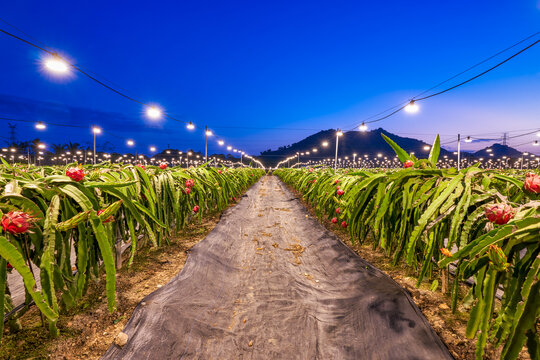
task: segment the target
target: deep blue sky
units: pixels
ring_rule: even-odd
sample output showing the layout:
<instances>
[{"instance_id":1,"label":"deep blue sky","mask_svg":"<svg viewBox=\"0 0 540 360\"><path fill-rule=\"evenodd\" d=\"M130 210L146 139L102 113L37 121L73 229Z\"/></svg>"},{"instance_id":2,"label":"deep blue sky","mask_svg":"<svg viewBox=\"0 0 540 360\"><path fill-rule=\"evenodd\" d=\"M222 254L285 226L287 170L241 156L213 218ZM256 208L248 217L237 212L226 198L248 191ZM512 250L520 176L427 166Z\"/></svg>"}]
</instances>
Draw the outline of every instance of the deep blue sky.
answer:
<instances>
[{"instance_id":1,"label":"deep blue sky","mask_svg":"<svg viewBox=\"0 0 540 360\"><path fill-rule=\"evenodd\" d=\"M297 141L319 129L349 128L362 119L405 100L540 29L540 4L539 0L507 1L316 1L57 1L51 2L18 0L0 3L0 17L65 55L78 64L117 84L141 100L159 103L171 114L194 122L200 128L206 124L220 134L228 142L253 154ZM106 133L98 140L116 142L119 150L124 150L124 139L134 138L140 151L146 151L149 146L203 149L202 132L188 133L182 124L169 120L152 129L142 115L141 107L112 93L79 74L68 81L52 81L39 70L39 51L0 33L0 116L101 125ZM442 134L443 142L459 132L464 135L493 133L498 137L505 131L540 128L540 44L496 70L457 90L421 103L421 111L417 115L400 114L376 124L392 132L431 141L436 133ZM18 136L22 139L40 136L50 143L70 141L84 142L90 139L89 131L50 127L46 134L37 134L30 126L18 124ZM509 142L514 145L535 140L532 135ZM5 137L7 133L6 122L0 122ZM470 73L475 74L502 57ZM467 144L467 148L483 147L483 144ZM296 130L267 130L261 128L284 128ZM15 31L1 22L0 28ZM212 142L210 152L219 148Z\"/></svg>"}]
</instances>

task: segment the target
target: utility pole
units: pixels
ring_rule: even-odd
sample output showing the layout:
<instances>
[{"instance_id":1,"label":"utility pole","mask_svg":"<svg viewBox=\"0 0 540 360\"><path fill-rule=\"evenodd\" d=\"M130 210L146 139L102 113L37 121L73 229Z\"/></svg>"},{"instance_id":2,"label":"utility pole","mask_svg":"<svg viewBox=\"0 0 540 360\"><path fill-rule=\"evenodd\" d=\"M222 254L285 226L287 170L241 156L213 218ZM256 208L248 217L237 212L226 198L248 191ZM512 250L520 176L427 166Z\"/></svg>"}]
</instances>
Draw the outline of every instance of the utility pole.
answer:
<instances>
[{"instance_id":1,"label":"utility pole","mask_svg":"<svg viewBox=\"0 0 540 360\"><path fill-rule=\"evenodd\" d=\"M459 172L460 169L460 140L461 138L459 133L458 136L458 140L457 157L457 168Z\"/></svg>"},{"instance_id":2,"label":"utility pole","mask_svg":"<svg viewBox=\"0 0 540 360\"><path fill-rule=\"evenodd\" d=\"M341 136L343 134L340 129L337 129L336 134L336 148L335 153L334 170L336 173L337 169L337 164L338 156L338 152L339 136Z\"/></svg>"},{"instance_id":3,"label":"utility pole","mask_svg":"<svg viewBox=\"0 0 540 360\"><path fill-rule=\"evenodd\" d=\"M205 126L205 162L207 162L207 145L208 131L207 126Z\"/></svg>"},{"instance_id":4,"label":"utility pole","mask_svg":"<svg viewBox=\"0 0 540 360\"><path fill-rule=\"evenodd\" d=\"M10 128L10 139L11 145L14 145L16 142L17 141L16 136L16 126L18 125L14 124L8 123L8 127Z\"/></svg>"}]
</instances>

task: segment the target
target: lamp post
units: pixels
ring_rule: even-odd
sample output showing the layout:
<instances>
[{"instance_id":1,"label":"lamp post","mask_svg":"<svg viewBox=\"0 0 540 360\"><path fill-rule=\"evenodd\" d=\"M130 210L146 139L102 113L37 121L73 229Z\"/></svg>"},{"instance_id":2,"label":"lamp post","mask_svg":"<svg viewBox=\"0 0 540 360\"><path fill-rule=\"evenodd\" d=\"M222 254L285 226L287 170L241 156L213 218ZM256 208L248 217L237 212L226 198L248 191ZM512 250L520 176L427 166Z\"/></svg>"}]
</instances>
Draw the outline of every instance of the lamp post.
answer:
<instances>
[{"instance_id":1,"label":"lamp post","mask_svg":"<svg viewBox=\"0 0 540 360\"><path fill-rule=\"evenodd\" d=\"M208 131L207 126L205 126L205 162L207 162L207 145Z\"/></svg>"},{"instance_id":2,"label":"lamp post","mask_svg":"<svg viewBox=\"0 0 540 360\"><path fill-rule=\"evenodd\" d=\"M342 131L339 129L337 129L336 136L336 149L335 153L334 170L336 173L337 169L337 164L338 156L338 152L339 136L343 135Z\"/></svg>"},{"instance_id":3,"label":"lamp post","mask_svg":"<svg viewBox=\"0 0 540 360\"><path fill-rule=\"evenodd\" d=\"M96 162L96 134L100 134L101 133L101 129L99 127L93 126L92 130L93 136L93 163L95 166Z\"/></svg>"},{"instance_id":4,"label":"lamp post","mask_svg":"<svg viewBox=\"0 0 540 360\"><path fill-rule=\"evenodd\" d=\"M457 155L457 169L459 172L460 168L460 145L461 139L460 134L458 134Z\"/></svg>"}]
</instances>

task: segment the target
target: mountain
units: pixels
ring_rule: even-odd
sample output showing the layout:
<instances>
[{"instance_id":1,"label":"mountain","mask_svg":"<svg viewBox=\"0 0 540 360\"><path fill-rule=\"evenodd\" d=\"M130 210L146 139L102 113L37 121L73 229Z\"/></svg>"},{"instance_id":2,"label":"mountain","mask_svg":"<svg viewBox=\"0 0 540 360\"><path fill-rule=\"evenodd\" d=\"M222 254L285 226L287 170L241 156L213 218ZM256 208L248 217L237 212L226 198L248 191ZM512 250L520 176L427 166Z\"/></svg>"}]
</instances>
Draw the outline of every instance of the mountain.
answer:
<instances>
[{"instance_id":1,"label":"mountain","mask_svg":"<svg viewBox=\"0 0 540 360\"><path fill-rule=\"evenodd\" d=\"M431 145L419 140L411 138L399 136L388 132L381 128L365 132L355 131L346 132L339 138L338 155L340 157L348 156L352 158L355 152L358 156L370 155L371 157L382 152L383 156L394 156L395 154L392 149L383 138L381 134L388 136L407 152L414 152L419 158L426 158L430 151L423 148ZM302 162L308 159L313 160L317 160L325 158L334 158L335 154L336 129L329 129L314 134L298 142L288 146L283 146L274 151L270 150L262 152L260 156L265 164L274 164L290 156L296 155L297 152L304 152L309 151L311 155L306 155L302 156ZM452 153L441 148L441 157L445 155L451 155ZM325 140L329 144L325 147L322 145ZM315 153L311 150L314 148L318 149Z\"/></svg>"},{"instance_id":2,"label":"mountain","mask_svg":"<svg viewBox=\"0 0 540 360\"><path fill-rule=\"evenodd\" d=\"M521 152L513 148L506 145L494 144L490 146L480 150L472 154L474 157L479 158L483 157L485 158L489 156L490 158L492 153L494 158L500 158L504 156L511 158L517 158L522 156Z\"/></svg>"}]
</instances>

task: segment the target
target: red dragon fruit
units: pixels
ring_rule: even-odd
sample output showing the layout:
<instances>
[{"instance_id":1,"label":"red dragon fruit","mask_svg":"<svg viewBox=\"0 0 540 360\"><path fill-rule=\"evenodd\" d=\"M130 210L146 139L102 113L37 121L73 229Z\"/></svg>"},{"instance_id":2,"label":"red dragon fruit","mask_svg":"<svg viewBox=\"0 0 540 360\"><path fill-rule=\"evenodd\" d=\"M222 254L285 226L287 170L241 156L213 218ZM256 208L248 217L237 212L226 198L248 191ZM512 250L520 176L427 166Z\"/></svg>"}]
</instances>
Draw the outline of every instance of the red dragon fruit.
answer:
<instances>
[{"instance_id":1,"label":"red dragon fruit","mask_svg":"<svg viewBox=\"0 0 540 360\"><path fill-rule=\"evenodd\" d=\"M77 182L80 182L85 176L86 175L81 167L72 167L66 170L66 176L70 177L73 180Z\"/></svg>"},{"instance_id":2,"label":"red dragon fruit","mask_svg":"<svg viewBox=\"0 0 540 360\"><path fill-rule=\"evenodd\" d=\"M21 211L10 211L2 217L1 224L4 231L13 234L19 234L28 232L33 222L37 221L31 215Z\"/></svg>"},{"instance_id":3,"label":"red dragon fruit","mask_svg":"<svg viewBox=\"0 0 540 360\"><path fill-rule=\"evenodd\" d=\"M527 172L525 181L523 186L526 191L536 194L540 194L540 176L536 174L532 173L528 173Z\"/></svg>"},{"instance_id":4,"label":"red dragon fruit","mask_svg":"<svg viewBox=\"0 0 540 360\"><path fill-rule=\"evenodd\" d=\"M507 223L511 219L514 217L515 213L514 209L510 205L501 203L499 204L488 205L485 210L485 215L489 221L496 224L503 225Z\"/></svg>"},{"instance_id":5,"label":"red dragon fruit","mask_svg":"<svg viewBox=\"0 0 540 360\"><path fill-rule=\"evenodd\" d=\"M406 160L404 163L404 168L409 168L413 166L414 164L415 163L411 160Z\"/></svg>"}]
</instances>

